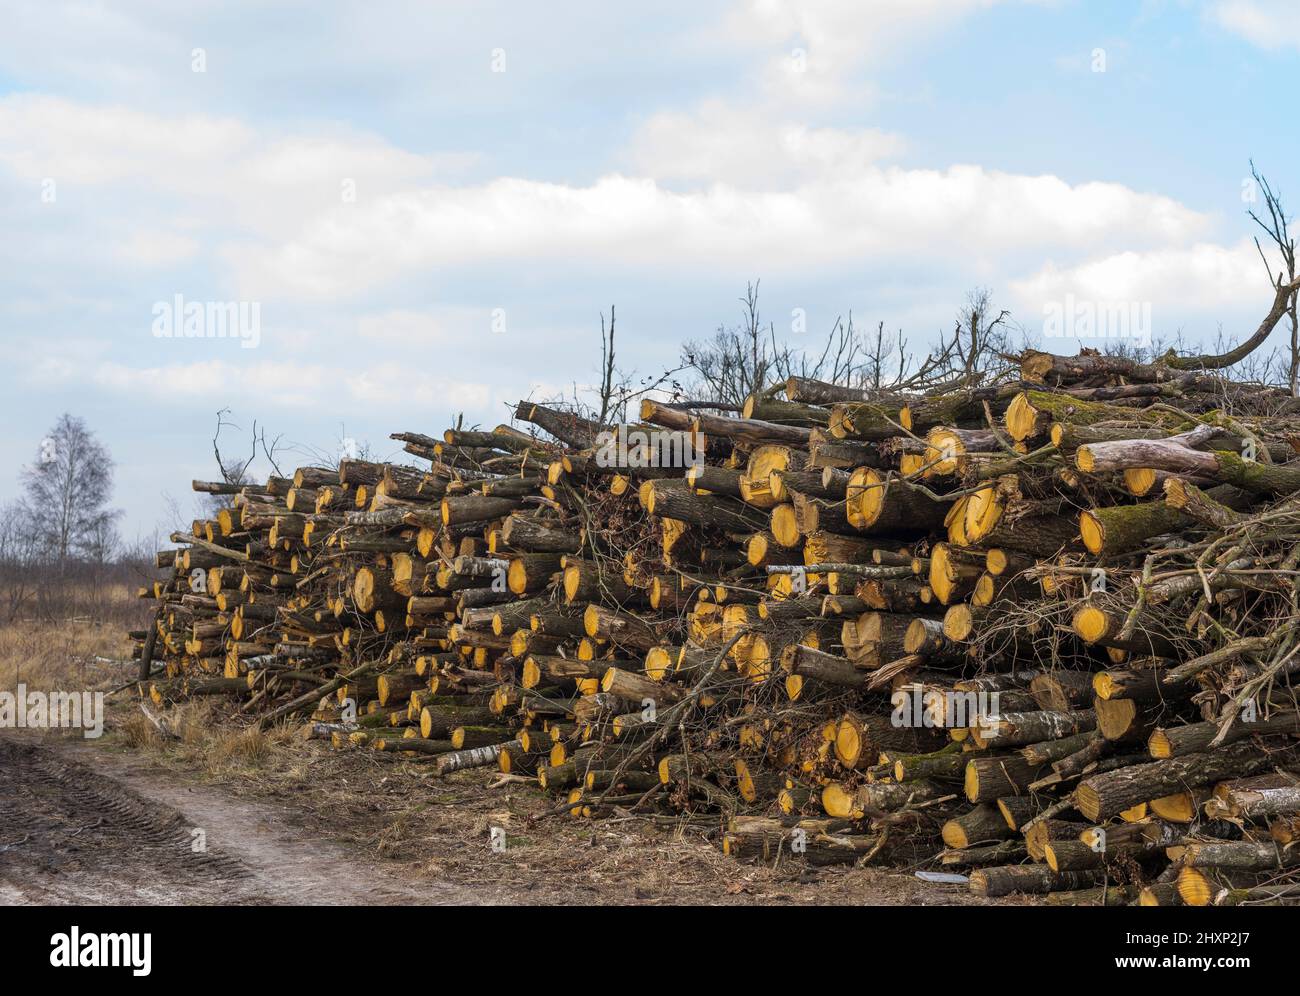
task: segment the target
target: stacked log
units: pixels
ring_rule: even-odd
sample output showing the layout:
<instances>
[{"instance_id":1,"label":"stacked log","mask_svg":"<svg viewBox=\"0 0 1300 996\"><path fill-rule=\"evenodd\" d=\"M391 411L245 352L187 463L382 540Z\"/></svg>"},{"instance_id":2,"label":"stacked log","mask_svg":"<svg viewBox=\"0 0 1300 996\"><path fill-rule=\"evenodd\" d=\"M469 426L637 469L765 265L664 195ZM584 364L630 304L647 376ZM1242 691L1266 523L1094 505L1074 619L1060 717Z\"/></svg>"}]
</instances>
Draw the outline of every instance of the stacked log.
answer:
<instances>
[{"instance_id":1,"label":"stacked log","mask_svg":"<svg viewBox=\"0 0 1300 996\"><path fill-rule=\"evenodd\" d=\"M425 763L444 774L484 765L537 780L562 818L675 812L708 823L724 851L743 859L943 866L965 874L980 895L1053 894L1053 902L1188 904L1290 901L1300 820L1300 726L1289 682L1299 667L1300 425L1284 395L1165 365L1027 352L1017 381L907 397L793 378L751 398L739 416L646 400L635 424L608 426L555 406L520 402L513 427L394 435L419 466L350 460L249 486L194 482L230 502L158 556L172 574L143 593L158 603L151 655L162 667L146 689L159 703L191 695L227 695L261 723L303 720L303 736Z\"/></svg>"}]
</instances>

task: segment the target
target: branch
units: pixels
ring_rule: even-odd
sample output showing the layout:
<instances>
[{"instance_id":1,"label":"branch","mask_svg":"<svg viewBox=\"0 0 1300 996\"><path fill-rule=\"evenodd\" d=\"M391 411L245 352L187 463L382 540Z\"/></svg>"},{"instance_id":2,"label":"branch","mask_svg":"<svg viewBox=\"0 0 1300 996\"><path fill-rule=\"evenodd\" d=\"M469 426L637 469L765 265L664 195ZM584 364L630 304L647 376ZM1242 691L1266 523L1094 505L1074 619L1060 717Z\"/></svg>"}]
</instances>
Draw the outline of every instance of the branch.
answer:
<instances>
[{"instance_id":1,"label":"branch","mask_svg":"<svg viewBox=\"0 0 1300 996\"><path fill-rule=\"evenodd\" d=\"M1278 281L1273 305L1256 331L1250 338L1236 348L1222 354L1206 354L1188 357L1178 357L1171 352L1162 359L1166 366L1180 370L1203 369L1223 369L1235 365L1263 344L1283 315L1287 312L1290 299L1300 287L1300 276L1288 283Z\"/></svg>"}]
</instances>

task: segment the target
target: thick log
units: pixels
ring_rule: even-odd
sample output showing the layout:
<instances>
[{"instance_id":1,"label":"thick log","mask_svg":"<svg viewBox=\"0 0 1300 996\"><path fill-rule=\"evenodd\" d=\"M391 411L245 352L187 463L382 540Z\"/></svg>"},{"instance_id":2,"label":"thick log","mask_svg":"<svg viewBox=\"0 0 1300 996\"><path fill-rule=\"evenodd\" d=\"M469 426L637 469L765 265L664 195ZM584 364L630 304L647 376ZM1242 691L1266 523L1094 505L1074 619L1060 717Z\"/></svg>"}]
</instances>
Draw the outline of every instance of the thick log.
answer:
<instances>
[{"instance_id":1,"label":"thick log","mask_svg":"<svg viewBox=\"0 0 1300 996\"><path fill-rule=\"evenodd\" d=\"M789 674L838 687L858 689L867 689L872 676L867 672L859 669L849 660L802 645L790 645L782 650L781 665Z\"/></svg>"},{"instance_id":2,"label":"thick log","mask_svg":"<svg viewBox=\"0 0 1300 996\"><path fill-rule=\"evenodd\" d=\"M969 848L980 844L1010 839L1015 832L1008 826L995 805L987 802L974 807L966 813L947 821L942 828L941 835L944 842L949 848Z\"/></svg>"},{"instance_id":3,"label":"thick log","mask_svg":"<svg viewBox=\"0 0 1300 996\"><path fill-rule=\"evenodd\" d=\"M1078 448L1075 459L1078 469L1087 473L1101 473L1143 468L1214 480L1257 494L1272 495L1292 494L1300 489L1300 466L1281 465L1261 462L1231 451L1221 450L1212 451L1198 450L1173 439L1158 440L1124 440L1092 444Z\"/></svg>"},{"instance_id":4,"label":"thick log","mask_svg":"<svg viewBox=\"0 0 1300 996\"><path fill-rule=\"evenodd\" d=\"M577 552L582 544L579 533L546 522L533 515L521 512L513 512L505 518L500 534L502 543L514 550L538 553L553 553L564 554Z\"/></svg>"},{"instance_id":5,"label":"thick log","mask_svg":"<svg viewBox=\"0 0 1300 996\"><path fill-rule=\"evenodd\" d=\"M1048 740L1061 740L1094 730L1096 723L1096 713L1090 710L1069 712L1056 712L1048 711L1013 713L1003 713L995 717L985 717L973 734L981 746L1003 747L1033 744Z\"/></svg>"},{"instance_id":6,"label":"thick log","mask_svg":"<svg viewBox=\"0 0 1300 996\"><path fill-rule=\"evenodd\" d=\"M713 527L746 534L761 530L765 524L760 515L742 504L717 495L701 495L686 489L684 480L655 480L646 482L644 505L648 514L707 527Z\"/></svg>"},{"instance_id":7,"label":"thick log","mask_svg":"<svg viewBox=\"0 0 1300 996\"><path fill-rule=\"evenodd\" d=\"M1202 785L1227 778L1245 776L1280 762L1283 756L1271 754L1252 743L1238 743L1204 753L1128 766L1084 779L1075 791L1078 809L1090 820L1099 821L1111 818L1139 803L1170 794L1177 790Z\"/></svg>"},{"instance_id":8,"label":"thick log","mask_svg":"<svg viewBox=\"0 0 1300 996\"><path fill-rule=\"evenodd\" d=\"M567 445L579 449L587 448L593 446L597 436L603 429L598 424L573 413L560 411L538 404L521 401L516 407L515 418L532 423Z\"/></svg>"},{"instance_id":9,"label":"thick log","mask_svg":"<svg viewBox=\"0 0 1300 996\"><path fill-rule=\"evenodd\" d=\"M644 400L641 405L640 413L642 421L680 430L690 429L704 434L709 437L724 437L750 445L761 445L767 443L782 443L806 447L810 433L807 428L777 424L756 419L734 418L703 414L692 416L683 424L681 413L653 401Z\"/></svg>"},{"instance_id":10,"label":"thick log","mask_svg":"<svg viewBox=\"0 0 1300 996\"><path fill-rule=\"evenodd\" d=\"M970 877L970 889L975 894L991 898L1005 896L1017 893L1042 894L1090 888L1100 879L1101 873L1097 871L1055 872L1045 865L1016 865L975 870Z\"/></svg>"},{"instance_id":11,"label":"thick log","mask_svg":"<svg viewBox=\"0 0 1300 996\"><path fill-rule=\"evenodd\" d=\"M1151 757L1161 759L1182 757L1208 750L1220 733L1220 723L1208 721L1180 726L1156 728L1151 734L1147 745ZM1261 717L1253 722L1239 722L1229 727L1220 744L1239 742L1254 736L1275 733L1288 733L1300 735L1300 715L1293 712L1275 714L1267 718Z\"/></svg>"},{"instance_id":12,"label":"thick log","mask_svg":"<svg viewBox=\"0 0 1300 996\"><path fill-rule=\"evenodd\" d=\"M860 467L853 472L847 485L846 518L855 528L873 533L929 531L940 526L949 507L935 500L918 487L896 478L890 478L869 467Z\"/></svg>"},{"instance_id":13,"label":"thick log","mask_svg":"<svg viewBox=\"0 0 1300 996\"><path fill-rule=\"evenodd\" d=\"M1172 432L1184 431L1193 427L1193 420L1189 417L1161 410L1153 411L1118 406L1101 402L1088 401L1068 395L1030 389L1015 396L1007 408L1004 418L1004 424L1009 435L1016 441L1034 440L1046 435L1054 421L1085 426L1109 421L1128 422L1151 428L1167 429Z\"/></svg>"},{"instance_id":14,"label":"thick log","mask_svg":"<svg viewBox=\"0 0 1300 996\"><path fill-rule=\"evenodd\" d=\"M1015 795L1025 792L1041 768L1033 766L1019 756L1011 755L1003 757L990 757L972 758L967 764L964 780L964 788L967 800L973 803L993 802L1004 796Z\"/></svg>"},{"instance_id":15,"label":"thick log","mask_svg":"<svg viewBox=\"0 0 1300 996\"><path fill-rule=\"evenodd\" d=\"M1237 780L1223 783L1215 787L1212 800L1206 804L1206 811L1219 818L1249 821L1275 816L1300 813L1300 780L1289 774Z\"/></svg>"}]
</instances>

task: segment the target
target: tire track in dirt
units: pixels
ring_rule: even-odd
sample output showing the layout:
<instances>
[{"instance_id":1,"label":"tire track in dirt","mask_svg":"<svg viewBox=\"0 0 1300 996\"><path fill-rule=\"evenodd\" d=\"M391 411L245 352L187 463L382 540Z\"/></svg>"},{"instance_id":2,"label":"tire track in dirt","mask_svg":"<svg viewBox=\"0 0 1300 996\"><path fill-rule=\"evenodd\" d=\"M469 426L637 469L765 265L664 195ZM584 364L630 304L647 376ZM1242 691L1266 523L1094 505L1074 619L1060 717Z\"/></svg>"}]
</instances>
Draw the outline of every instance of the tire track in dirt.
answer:
<instances>
[{"instance_id":1,"label":"tire track in dirt","mask_svg":"<svg viewBox=\"0 0 1300 996\"><path fill-rule=\"evenodd\" d=\"M474 902L472 892L442 883L412 883L336 843L307 838L272 808L235 799L207 787L182 784L135 769L118 758L55 742L35 742L0 736L0 904L296 904L363 905ZM196 831L201 831L204 848L195 850Z\"/></svg>"}]
</instances>

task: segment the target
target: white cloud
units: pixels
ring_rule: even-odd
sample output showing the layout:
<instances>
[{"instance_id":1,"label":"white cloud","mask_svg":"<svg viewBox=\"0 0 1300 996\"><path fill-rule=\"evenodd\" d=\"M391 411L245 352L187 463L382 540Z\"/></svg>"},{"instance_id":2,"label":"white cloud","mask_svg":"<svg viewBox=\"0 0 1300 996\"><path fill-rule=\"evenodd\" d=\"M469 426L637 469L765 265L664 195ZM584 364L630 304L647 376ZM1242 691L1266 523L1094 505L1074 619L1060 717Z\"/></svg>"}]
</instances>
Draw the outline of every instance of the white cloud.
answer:
<instances>
[{"instance_id":1,"label":"white cloud","mask_svg":"<svg viewBox=\"0 0 1300 996\"><path fill-rule=\"evenodd\" d=\"M280 237L297 225L459 173L475 158L463 153L416 155L366 133L336 126L321 126L310 134L260 130L238 119L204 114L163 115L117 106L98 106L45 95L21 93L0 98L0 167L33 184L52 177L64 197L72 191L114 189L129 193L145 220L171 216L172 203L178 200L193 207L198 223L225 228L237 226L259 236Z\"/></svg>"},{"instance_id":2,"label":"white cloud","mask_svg":"<svg viewBox=\"0 0 1300 996\"><path fill-rule=\"evenodd\" d=\"M434 345L452 345L457 341L454 336L457 329L476 328L486 331L490 328L489 314L484 310L446 307L433 310L390 309L379 313L362 314L357 320L357 334L364 339L413 345L418 348Z\"/></svg>"},{"instance_id":3,"label":"white cloud","mask_svg":"<svg viewBox=\"0 0 1300 996\"><path fill-rule=\"evenodd\" d=\"M851 175L904 150L903 138L875 129L840 129L774 121L767 113L710 100L691 113L665 112L653 115L634 133L624 157L634 172L659 179L728 183L749 189L785 187L801 179L838 174Z\"/></svg>"},{"instance_id":4,"label":"white cloud","mask_svg":"<svg viewBox=\"0 0 1300 996\"><path fill-rule=\"evenodd\" d=\"M1044 307L1071 299L1094 304L1150 304L1156 330L1171 334L1179 323L1169 318L1199 315L1209 318L1224 318L1256 303L1261 317L1273 299L1265 269L1252 242L1244 239L1231 247L1200 242L1190 246L1113 253L1071 266L1045 265L1032 275L1008 284L1018 314L1027 319L1044 314ZM1194 335L1210 334L1211 328L1188 329Z\"/></svg>"},{"instance_id":5,"label":"white cloud","mask_svg":"<svg viewBox=\"0 0 1300 996\"><path fill-rule=\"evenodd\" d=\"M1004 0L787 0L748 0L733 7L725 21L727 36L765 50L784 48L769 56L763 67L762 88L767 100L822 104L852 96L859 104L873 91L870 85L856 76L874 64L896 57L904 43L926 33L949 29L966 15L996 6Z\"/></svg>"},{"instance_id":6,"label":"white cloud","mask_svg":"<svg viewBox=\"0 0 1300 996\"><path fill-rule=\"evenodd\" d=\"M482 411L487 407L492 396L492 390L487 384L426 375L412 376L411 367L396 363L382 363L344 374L344 387L351 398L358 402L384 406L393 406L399 393L402 407L414 405L433 409L444 415L448 411L463 410Z\"/></svg>"},{"instance_id":7,"label":"white cloud","mask_svg":"<svg viewBox=\"0 0 1300 996\"><path fill-rule=\"evenodd\" d=\"M1170 199L1109 183L1070 184L1054 176L1022 176L961 164L942 169L887 168L878 161L901 150L901 138L870 128L839 128L791 123L767 107L705 100L694 112L653 114L636 133L623 159L639 176L607 174L583 185L505 176L472 185L448 182L447 156L411 153L373 135L326 127L290 132L262 129L235 118L193 114L172 116L22 93L0 100L0 168L29 181L54 174L65 188L93 188L101 195L90 208L123 213L114 220L118 258L152 266L204 252L234 275L238 297L284 303L295 295L328 301L392 286L435 270L516 262L546 267L556 260L633 268L782 272L899 262L1007 272L1017 254L1075 254L1182 244L1204 237L1208 219ZM834 1L804 5L756 1L737 14L754 42L794 35L866 62L903 37L992 5L995 0L889 0L876 6ZM438 334L416 313L357 318L362 336ZM696 189L669 190L661 180L683 180ZM343 197L348 182L355 181L355 203Z\"/></svg>"},{"instance_id":8,"label":"white cloud","mask_svg":"<svg viewBox=\"0 0 1300 996\"><path fill-rule=\"evenodd\" d=\"M192 408L213 403L229 404L246 398L285 408L309 408L327 394L327 389L342 382L344 374L315 365L262 361L238 363L223 358L145 366L132 366L115 361L102 361L89 371L90 382L111 392L187 405ZM85 380L84 370L76 379Z\"/></svg>"},{"instance_id":9,"label":"white cloud","mask_svg":"<svg viewBox=\"0 0 1300 996\"><path fill-rule=\"evenodd\" d=\"M1145 246L1186 242L1203 234L1208 219L1167 197L1137 192L1118 184L1096 182L1073 185L1053 176L1022 176L956 165L943 171L869 167L842 178L824 177L793 190L750 192L719 184L699 192L673 193L650 180L608 175L585 187L504 178L479 186L431 189L390 197L347 214L328 216L276 247L242 247L229 257L249 295L271 290L332 298L364 291L438 267L516 260L584 260L590 263L664 267L748 267L765 272L896 259L907 254L944 264L1028 250L1092 250L1127 244Z\"/></svg>"},{"instance_id":10,"label":"white cloud","mask_svg":"<svg viewBox=\"0 0 1300 996\"><path fill-rule=\"evenodd\" d=\"M166 231L137 231L115 247L115 255L124 261L146 267L168 266L185 262L198 253L200 244L193 238Z\"/></svg>"},{"instance_id":11,"label":"white cloud","mask_svg":"<svg viewBox=\"0 0 1300 996\"><path fill-rule=\"evenodd\" d=\"M1300 20L1293 0L1218 0L1208 7L1207 12L1210 19L1224 29L1260 47L1273 50L1288 47L1300 48Z\"/></svg>"}]
</instances>

